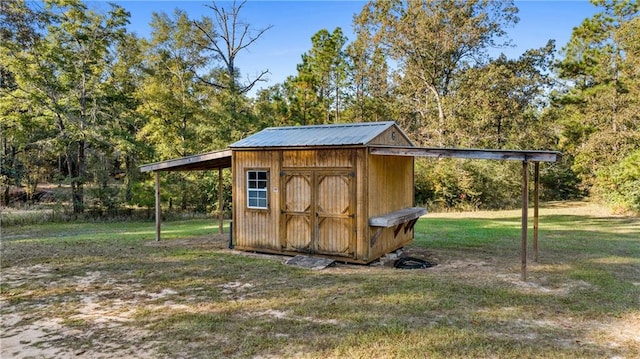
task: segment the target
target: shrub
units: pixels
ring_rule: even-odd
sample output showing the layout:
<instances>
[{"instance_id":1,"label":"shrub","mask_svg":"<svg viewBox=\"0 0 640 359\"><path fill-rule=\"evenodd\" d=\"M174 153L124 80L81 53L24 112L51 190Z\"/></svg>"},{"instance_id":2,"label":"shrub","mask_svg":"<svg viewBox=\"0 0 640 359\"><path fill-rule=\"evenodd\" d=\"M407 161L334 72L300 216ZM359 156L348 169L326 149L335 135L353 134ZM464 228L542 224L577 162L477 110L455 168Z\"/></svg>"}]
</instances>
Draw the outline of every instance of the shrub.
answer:
<instances>
[{"instance_id":1,"label":"shrub","mask_svg":"<svg viewBox=\"0 0 640 359\"><path fill-rule=\"evenodd\" d=\"M633 151L621 161L607 168L598 171L596 179L596 193L606 200L612 206L621 211L630 211L640 213L640 150Z\"/></svg>"}]
</instances>

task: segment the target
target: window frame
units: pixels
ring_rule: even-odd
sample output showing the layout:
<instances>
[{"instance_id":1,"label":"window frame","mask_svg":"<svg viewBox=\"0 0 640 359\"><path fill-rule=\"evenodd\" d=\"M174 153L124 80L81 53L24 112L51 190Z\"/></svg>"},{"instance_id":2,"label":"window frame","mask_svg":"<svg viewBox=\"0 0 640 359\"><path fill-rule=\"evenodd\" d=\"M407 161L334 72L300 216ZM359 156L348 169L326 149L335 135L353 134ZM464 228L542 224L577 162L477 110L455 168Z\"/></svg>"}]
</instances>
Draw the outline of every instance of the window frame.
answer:
<instances>
[{"instance_id":1,"label":"window frame","mask_svg":"<svg viewBox=\"0 0 640 359\"><path fill-rule=\"evenodd\" d=\"M246 208L252 210L268 210L270 201L269 195L270 173L268 169L260 168L253 168L245 170L246 200ZM256 200L256 205L251 205L252 200ZM264 201L264 206L260 206L260 201ZM251 173L255 173L255 177L251 178ZM265 178L260 178L263 173ZM260 196L261 192L265 195ZM251 187L253 183L255 187ZM264 187L260 187L260 185L264 185Z\"/></svg>"}]
</instances>

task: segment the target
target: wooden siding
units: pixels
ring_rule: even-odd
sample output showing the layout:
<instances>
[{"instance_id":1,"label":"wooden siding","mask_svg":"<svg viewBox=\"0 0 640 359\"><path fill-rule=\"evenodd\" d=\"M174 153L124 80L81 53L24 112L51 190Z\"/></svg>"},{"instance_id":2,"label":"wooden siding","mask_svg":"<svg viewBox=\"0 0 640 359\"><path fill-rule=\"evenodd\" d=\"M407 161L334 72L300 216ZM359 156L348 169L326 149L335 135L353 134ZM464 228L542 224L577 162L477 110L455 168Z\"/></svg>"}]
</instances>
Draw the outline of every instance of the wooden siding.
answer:
<instances>
[{"instance_id":1,"label":"wooden siding","mask_svg":"<svg viewBox=\"0 0 640 359\"><path fill-rule=\"evenodd\" d=\"M298 149L294 150L282 150L282 168L349 168L353 167L354 157L354 150L348 149L323 149L303 150Z\"/></svg>"},{"instance_id":2,"label":"wooden siding","mask_svg":"<svg viewBox=\"0 0 640 359\"><path fill-rule=\"evenodd\" d=\"M234 183L234 232L235 244L238 249L271 251L287 253L296 252L324 254L334 256L354 258L356 244L355 212L356 185L354 167L356 155L355 149L315 149L295 150L283 149L263 150L234 151L233 163ZM246 170L269 170L269 208L265 210L248 209L246 205ZM365 149L361 147L360 152L365 153Z\"/></svg>"},{"instance_id":3,"label":"wooden siding","mask_svg":"<svg viewBox=\"0 0 640 359\"><path fill-rule=\"evenodd\" d=\"M396 126L392 126L381 133L368 143L368 145L378 145L401 146L413 146L410 140L406 136L401 129Z\"/></svg>"},{"instance_id":4,"label":"wooden siding","mask_svg":"<svg viewBox=\"0 0 640 359\"><path fill-rule=\"evenodd\" d=\"M408 243L413 237L413 233L401 231L396 237L392 228L384 228L372 247L371 240L376 231L369 226L369 218L413 206L413 158L398 156L370 156L366 147L357 148L245 150L234 150L233 162L234 190L234 236L237 249L291 254L304 253L328 256L361 263L369 262ZM269 170L269 208L265 210L248 209L246 205L246 170Z\"/></svg>"},{"instance_id":5,"label":"wooden siding","mask_svg":"<svg viewBox=\"0 0 640 359\"><path fill-rule=\"evenodd\" d=\"M356 251L355 258L367 262L371 260L370 256L368 214L369 189L368 188L368 153L366 149L356 151L356 163L355 170L356 174L355 181L356 181L355 202L356 209L355 210L356 216L355 221L356 231L355 246L354 250Z\"/></svg>"},{"instance_id":6,"label":"wooden siding","mask_svg":"<svg viewBox=\"0 0 640 359\"><path fill-rule=\"evenodd\" d=\"M409 157L381 156L368 156L368 213L368 217L380 216L390 212L413 206L414 193L413 188L413 158ZM413 231L406 232L400 231L395 237L393 228L385 228L376 242L370 249L369 258L376 258L400 247L412 240L413 236ZM368 227L368 240L372 237L377 229Z\"/></svg>"},{"instance_id":7,"label":"wooden siding","mask_svg":"<svg viewBox=\"0 0 640 359\"><path fill-rule=\"evenodd\" d=\"M280 169L278 151L234 151L233 160L233 186L234 236L236 246L240 248L249 247L280 249L278 220L280 211L280 203L278 191ZM268 196L268 209L248 209L246 195L246 171L252 169L269 171Z\"/></svg>"}]
</instances>

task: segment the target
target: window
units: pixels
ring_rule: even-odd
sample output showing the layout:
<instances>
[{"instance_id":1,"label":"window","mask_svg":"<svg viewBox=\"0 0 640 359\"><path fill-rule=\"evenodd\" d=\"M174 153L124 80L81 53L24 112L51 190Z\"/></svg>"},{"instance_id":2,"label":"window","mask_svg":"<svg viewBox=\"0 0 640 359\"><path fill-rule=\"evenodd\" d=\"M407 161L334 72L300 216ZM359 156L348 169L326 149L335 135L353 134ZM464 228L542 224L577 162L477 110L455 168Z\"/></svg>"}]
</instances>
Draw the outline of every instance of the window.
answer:
<instances>
[{"instance_id":1,"label":"window","mask_svg":"<svg viewBox=\"0 0 640 359\"><path fill-rule=\"evenodd\" d=\"M247 204L248 208L267 209L268 207L267 195L268 183L268 172L259 170L251 170L247 172Z\"/></svg>"}]
</instances>

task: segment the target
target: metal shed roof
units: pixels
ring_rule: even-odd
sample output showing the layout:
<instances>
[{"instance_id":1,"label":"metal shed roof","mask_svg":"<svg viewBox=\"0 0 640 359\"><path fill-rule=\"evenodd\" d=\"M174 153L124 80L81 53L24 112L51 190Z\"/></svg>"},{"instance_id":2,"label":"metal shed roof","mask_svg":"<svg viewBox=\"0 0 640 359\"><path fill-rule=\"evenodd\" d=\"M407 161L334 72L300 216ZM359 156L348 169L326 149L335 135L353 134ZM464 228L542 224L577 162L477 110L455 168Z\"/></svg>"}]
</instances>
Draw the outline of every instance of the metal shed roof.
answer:
<instances>
[{"instance_id":1,"label":"metal shed roof","mask_svg":"<svg viewBox=\"0 0 640 359\"><path fill-rule=\"evenodd\" d=\"M214 151L180 158L172 159L154 163L146 164L140 167L141 172L160 171L180 171L203 170L207 170L219 168L230 168L232 155L231 150L227 149L224 150Z\"/></svg>"},{"instance_id":2,"label":"metal shed roof","mask_svg":"<svg viewBox=\"0 0 640 359\"><path fill-rule=\"evenodd\" d=\"M267 128L253 135L232 144L230 148L282 147L332 146L351 145L365 145L390 127L397 126L394 121L387 121L383 122L354 123L344 124L318 125L302 126L280 127L273 127Z\"/></svg>"}]
</instances>

